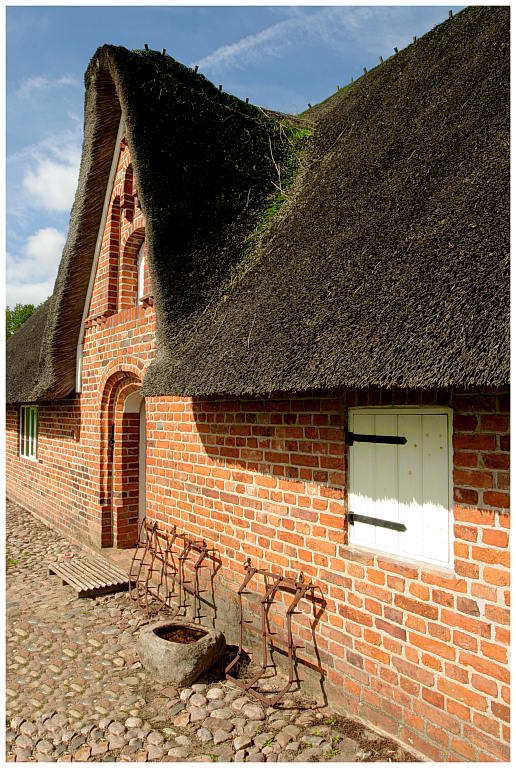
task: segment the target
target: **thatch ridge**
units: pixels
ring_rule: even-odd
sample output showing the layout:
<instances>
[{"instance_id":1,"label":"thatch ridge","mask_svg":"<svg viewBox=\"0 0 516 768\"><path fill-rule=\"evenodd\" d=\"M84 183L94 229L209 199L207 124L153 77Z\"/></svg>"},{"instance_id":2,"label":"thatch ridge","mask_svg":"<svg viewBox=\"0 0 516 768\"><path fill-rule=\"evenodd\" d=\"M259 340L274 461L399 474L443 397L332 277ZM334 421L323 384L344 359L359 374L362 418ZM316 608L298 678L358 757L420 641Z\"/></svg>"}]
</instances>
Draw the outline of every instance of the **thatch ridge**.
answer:
<instances>
[{"instance_id":1,"label":"thatch ridge","mask_svg":"<svg viewBox=\"0 0 516 768\"><path fill-rule=\"evenodd\" d=\"M319 110L311 153L294 194L261 243L260 256L240 279L228 284L218 305L210 312L169 327L168 342L148 371L143 390L149 395L259 394L345 386L499 386L509 381L509 163L509 8L472 7L447 21L334 97Z\"/></svg>"}]
</instances>

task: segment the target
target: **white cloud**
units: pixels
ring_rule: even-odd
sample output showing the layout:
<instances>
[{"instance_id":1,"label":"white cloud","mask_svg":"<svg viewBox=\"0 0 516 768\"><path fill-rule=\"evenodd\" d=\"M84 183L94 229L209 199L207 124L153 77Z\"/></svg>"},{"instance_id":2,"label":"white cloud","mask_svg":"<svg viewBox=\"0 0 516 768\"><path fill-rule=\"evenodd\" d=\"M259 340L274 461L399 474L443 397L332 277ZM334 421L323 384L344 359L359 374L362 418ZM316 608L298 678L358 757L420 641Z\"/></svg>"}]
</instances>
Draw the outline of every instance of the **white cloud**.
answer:
<instances>
[{"instance_id":1,"label":"white cloud","mask_svg":"<svg viewBox=\"0 0 516 768\"><path fill-rule=\"evenodd\" d=\"M258 33L244 37L234 43L222 46L196 62L201 70L220 71L259 62L266 58L284 56L287 48L294 46L301 56L304 47L311 44L342 53L352 48L356 51L388 55L392 54L394 45L401 48L410 42L413 34L423 34L432 24L446 19L445 9L439 7L425 9L432 14L414 13L414 7L402 6L369 8L360 6L336 5L307 10L299 7L289 7L290 17L273 24Z\"/></svg>"},{"instance_id":2,"label":"white cloud","mask_svg":"<svg viewBox=\"0 0 516 768\"><path fill-rule=\"evenodd\" d=\"M356 36L364 27L366 22L370 20L371 13L369 9L357 7L325 7L324 8L314 12L302 12L298 9L293 9L293 16L270 26L256 34L247 36L234 43L220 47L196 63L202 69L222 69L254 62L266 56L270 57L283 55L287 47L302 41L313 40L328 47L334 46L344 33Z\"/></svg>"},{"instance_id":3,"label":"white cloud","mask_svg":"<svg viewBox=\"0 0 516 768\"><path fill-rule=\"evenodd\" d=\"M37 266L37 273L47 272L49 265L57 267L65 241L65 237L62 232L52 227L46 227L41 229L35 234L28 238L25 250L27 257L32 260Z\"/></svg>"},{"instance_id":4,"label":"white cloud","mask_svg":"<svg viewBox=\"0 0 516 768\"><path fill-rule=\"evenodd\" d=\"M46 227L40 229L27 239L21 256L15 257L7 252L7 273L6 277L7 303L11 307L18 302L25 303L39 303L51 295L53 288L65 240L65 234L53 227Z\"/></svg>"},{"instance_id":5,"label":"white cloud","mask_svg":"<svg viewBox=\"0 0 516 768\"><path fill-rule=\"evenodd\" d=\"M247 36L232 44L221 46L198 62L198 66L202 69L220 68L254 60L258 51L272 55L278 53L278 46L277 42L281 36L282 31L292 26L293 20L285 20L272 25L256 34Z\"/></svg>"},{"instance_id":6,"label":"white cloud","mask_svg":"<svg viewBox=\"0 0 516 768\"><path fill-rule=\"evenodd\" d=\"M17 303L39 305L44 301L52 294L54 286L54 281L47 281L47 282L24 284L7 284L6 289L6 306L13 308Z\"/></svg>"},{"instance_id":7,"label":"white cloud","mask_svg":"<svg viewBox=\"0 0 516 768\"><path fill-rule=\"evenodd\" d=\"M49 78L45 76L35 76L22 81L16 93L17 96L21 98L27 98L33 95L34 91L41 91L53 88L67 86L79 86L79 81L75 78L69 75L65 75L58 78Z\"/></svg>"},{"instance_id":8,"label":"white cloud","mask_svg":"<svg viewBox=\"0 0 516 768\"><path fill-rule=\"evenodd\" d=\"M72 205L77 185L80 161L80 150L75 144L59 148L51 148L49 153L45 155L37 153L34 159L36 164L35 171L31 166L27 169L22 181L23 188L28 195L28 203L34 207L56 212L70 211Z\"/></svg>"}]
</instances>

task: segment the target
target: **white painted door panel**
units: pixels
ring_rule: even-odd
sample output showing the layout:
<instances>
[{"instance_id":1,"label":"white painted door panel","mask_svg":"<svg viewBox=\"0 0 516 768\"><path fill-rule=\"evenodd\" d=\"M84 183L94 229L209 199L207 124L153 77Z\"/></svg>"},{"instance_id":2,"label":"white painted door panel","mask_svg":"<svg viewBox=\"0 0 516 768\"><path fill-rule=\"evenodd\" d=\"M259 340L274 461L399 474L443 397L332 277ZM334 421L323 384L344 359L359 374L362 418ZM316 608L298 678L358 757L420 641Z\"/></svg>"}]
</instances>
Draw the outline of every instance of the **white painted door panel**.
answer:
<instances>
[{"instance_id":1,"label":"white painted door panel","mask_svg":"<svg viewBox=\"0 0 516 768\"><path fill-rule=\"evenodd\" d=\"M449 557L449 538L448 534L449 518L449 494L448 483L444 483L443 478L448 478L448 429L447 418L444 414L433 416L422 416L422 461L424 470L423 479L424 537L424 555L438 560L448 561Z\"/></svg>"},{"instance_id":2,"label":"white painted door panel","mask_svg":"<svg viewBox=\"0 0 516 768\"><path fill-rule=\"evenodd\" d=\"M400 543L400 552L413 557L419 557L423 555L424 549L424 530L423 511L421 507L423 476L423 471L421 451L421 421L419 415L399 415L398 420L399 435L407 438L407 443L399 447L399 485L400 521L407 527Z\"/></svg>"}]
</instances>

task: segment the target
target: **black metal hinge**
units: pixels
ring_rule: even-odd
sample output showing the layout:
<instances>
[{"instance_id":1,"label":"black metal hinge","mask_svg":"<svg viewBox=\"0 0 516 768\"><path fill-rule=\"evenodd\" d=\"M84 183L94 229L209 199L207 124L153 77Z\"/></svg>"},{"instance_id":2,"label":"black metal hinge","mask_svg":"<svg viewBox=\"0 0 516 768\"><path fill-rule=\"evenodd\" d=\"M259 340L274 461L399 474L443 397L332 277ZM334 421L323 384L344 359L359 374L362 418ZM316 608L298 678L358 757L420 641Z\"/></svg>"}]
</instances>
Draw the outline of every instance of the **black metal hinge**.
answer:
<instances>
[{"instance_id":1,"label":"black metal hinge","mask_svg":"<svg viewBox=\"0 0 516 768\"><path fill-rule=\"evenodd\" d=\"M360 522L376 526L403 532L407 530L406 526L403 524L381 519L362 515L351 512L347 514L347 518L350 524L354 524L356 522Z\"/></svg>"},{"instance_id":2,"label":"black metal hinge","mask_svg":"<svg viewBox=\"0 0 516 768\"><path fill-rule=\"evenodd\" d=\"M388 444L396 444L403 445L407 443L407 438L400 436L378 435L362 434L346 431L345 435L346 437L346 441L349 445L353 445L356 442L366 442Z\"/></svg>"}]
</instances>

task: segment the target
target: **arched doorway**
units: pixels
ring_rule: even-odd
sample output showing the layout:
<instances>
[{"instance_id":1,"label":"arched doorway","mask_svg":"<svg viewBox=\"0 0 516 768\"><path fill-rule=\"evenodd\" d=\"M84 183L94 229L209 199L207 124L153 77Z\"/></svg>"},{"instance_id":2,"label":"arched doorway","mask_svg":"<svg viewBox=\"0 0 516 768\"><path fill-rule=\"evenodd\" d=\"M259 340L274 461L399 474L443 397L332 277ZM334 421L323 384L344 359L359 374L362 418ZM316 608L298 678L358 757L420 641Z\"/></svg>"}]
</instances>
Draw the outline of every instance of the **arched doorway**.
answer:
<instances>
[{"instance_id":1,"label":"arched doorway","mask_svg":"<svg viewBox=\"0 0 516 768\"><path fill-rule=\"evenodd\" d=\"M101 450L102 547L129 548L135 546L138 535L139 522L145 514L145 461L146 449L145 416L145 401L141 393L141 382L134 374L120 371L111 376L106 384L102 399Z\"/></svg>"}]
</instances>

